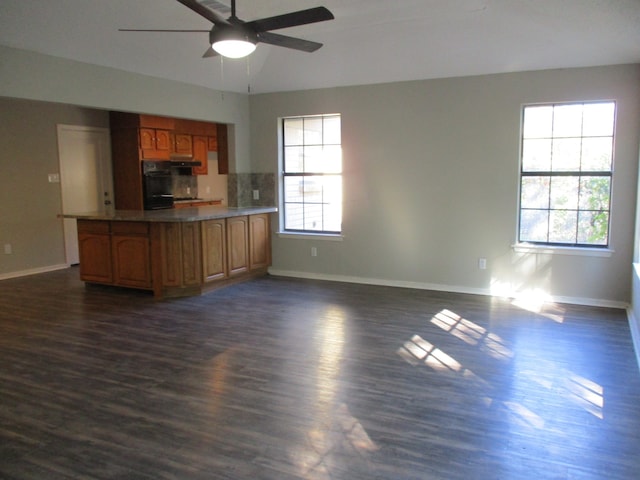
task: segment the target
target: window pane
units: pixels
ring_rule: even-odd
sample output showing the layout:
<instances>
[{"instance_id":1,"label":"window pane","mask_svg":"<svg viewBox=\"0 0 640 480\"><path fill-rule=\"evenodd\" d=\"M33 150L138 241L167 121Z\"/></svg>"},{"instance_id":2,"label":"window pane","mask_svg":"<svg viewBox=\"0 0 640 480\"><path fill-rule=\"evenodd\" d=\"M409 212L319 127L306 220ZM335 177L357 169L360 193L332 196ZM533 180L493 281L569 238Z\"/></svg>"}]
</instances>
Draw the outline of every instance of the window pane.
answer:
<instances>
[{"instance_id":1,"label":"window pane","mask_svg":"<svg viewBox=\"0 0 640 480\"><path fill-rule=\"evenodd\" d=\"M551 139L530 139L523 141L523 152L522 167L523 171L551 171Z\"/></svg>"},{"instance_id":2,"label":"window pane","mask_svg":"<svg viewBox=\"0 0 640 480\"><path fill-rule=\"evenodd\" d=\"M289 202L303 202L303 192L302 183L304 177L296 176L288 176L284 178L284 201L288 203Z\"/></svg>"},{"instance_id":3,"label":"window pane","mask_svg":"<svg viewBox=\"0 0 640 480\"><path fill-rule=\"evenodd\" d=\"M536 107L526 107L524 111L523 132L523 138L550 138L552 133L552 123L553 107L549 106L540 106Z\"/></svg>"},{"instance_id":4,"label":"window pane","mask_svg":"<svg viewBox=\"0 0 640 480\"><path fill-rule=\"evenodd\" d=\"M323 231L322 210L322 205L314 204L310 204L304 203L304 230L319 231Z\"/></svg>"},{"instance_id":5,"label":"window pane","mask_svg":"<svg viewBox=\"0 0 640 480\"><path fill-rule=\"evenodd\" d=\"M556 243L576 243L577 223L577 211L573 210L552 210L550 213L550 221L549 242Z\"/></svg>"},{"instance_id":6,"label":"window pane","mask_svg":"<svg viewBox=\"0 0 640 480\"><path fill-rule=\"evenodd\" d=\"M329 116L324 118L323 144L341 145L341 120L340 116Z\"/></svg>"},{"instance_id":7,"label":"window pane","mask_svg":"<svg viewBox=\"0 0 640 480\"><path fill-rule=\"evenodd\" d=\"M323 177L324 181L324 194L323 198L324 202L324 210L323 214L324 230L331 231L341 231L342 213L342 177L338 175L333 176L327 176Z\"/></svg>"},{"instance_id":8,"label":"window pane","mask_svg":"<svg viewBox=\"0 0 640 480\"><path fill-rule=\"evenodd\" d=\"M608 212L579 212L579 224L578 243L600 245L607 245L608 241L608 227L609 217Z\"/></svg>"},{"instance_id":9,"label":"window pane","mask_svg":"<svg viewBox=\"0 0 640 480\"><path fill-rule=\"evenodd\" d=\"M610 203L610 193L611 177L581 177L580 184L579 208L583 210L608 210Z\"/></svg>"},{"instance_id":10,"label":"window pane","mask_svg":"<svg viewBox=\"0 0 640 480\"><path fill-rule=\"evenodd\" d=\"M305 172L314 173L319 173L323 172L323 148L320 144L320 146L305 146L304 150L305 162Z\"/></svg>"},{"instance_id":11,"label":"window pane","mask_svg":"<svg viewBox=\"0 0 640 480\"><path fill-rule=\"evenodd\" d=\"M611 102L609 103L604 103L588 104L584 105L583 124L583 136L612 136L613 134L615 110L615 104Z\"/></svg>"},{"instance_id":12,"label":"window pane","mask_svg":"<svg viewBox=\"0 0 640 480\"><path fill-rule=\"evenodd\" d=\"M284 208L285 218L285 229L300 230L304 230L304 219L303 204L285 204L285 210Z\"/></svg>"},{"instance_id":13,"label":"window pane","mask_svg":"<svg viewBox=\"0 0 640 480\"><path fill-rule=\"evenodd\" d=\"M520 233L520 240L527 242L547 242L548 234L549 210L521 210Z\"/></svg>"},{"instance_id":14,"label":"window pane","mask_svg":"<svg viewBox=\"0 0 640 480\"><path fill-rule=\"evenodd\" d=\"M322 117L314 117L310 118L304 118L304 145L321 145L323 136L322 134L323 130L323 121Z\"/></svg>"},{"instance_id":15,"label":"window pane","mask_svg":"<svg viewBox=\"0 0 640 480\"><path fill-rule=\"evenodd\" d=\"M581 171L607 171L611 169L612 155L612 137L598 137L594 138L584 138L582 142L582 158Z\"/></svg>"},{"instance_id":16,"label":"window pane","mask_svg":"<svg viewBox=\"0 0 640 480\"><path fill-rule=\"evenodd\" d=\"M582 133L582 118L583 104L576 104L574 105L564 105L554 107L553 124L553 137L579 137Z\"/></svg>"},{"instance_id":17,"label":"window pane","mask_svg":"<svg viewBox=\"0 0 640 480\"><path fill-rule=\"evenodd\" d=\"M303 147L297 146L287 146L284 150L284 166L285 172L294 173L303 172L304 168Z\"/></svg>"},{"instance_id":18,"label":"window pane","mask_svg":"<svg viewBox=\"0 0 640 480\"><path fill-rule=\"evenodd\" d=\"M555 209L578 209L578 195L579 177L553 177L551 180L550 208Z\"/></svg>"},{"instance_id":19,"label":"window pane","mask_svg":"<svg viewBox=\"0 0 640 480\"><path fill-rule=\"evenodd\" d=\"M580 138L573 138L569 139L554 139L552 149L552 171L579 171L580 167L581 143Z\"/></svg>"},{"instance_id":20,"label":"window pane","mask_svg":"<svg viewBox=\"0 0 640 480\"><path fill-rule=\"evenodd\" d=\"M521 187L521 208L548 208L549 204L549 195L550 177L545 176L541 177L523 177Z\"/></svg>"},{"instance_id":21,"label":"window pane","mask_svg":"<svg viewBox=\"0 0 640 480\"><path fill-rule=\"evenodd\" d=\"M290 119L285 119L284 124L284 145L303 145L303 118L292 118Z\"/></svg>"},{"instance_id":22,"label":"window pane","mask_svg":"<svg viewBox=\"0 0 640 480\"><path fill-rule=\"evenodd\" d=\"M340 145L330 145L324 147L323 155L324 157L324 164L323 173L342 173L342 149Z\"/></svg>"}]
</instances>

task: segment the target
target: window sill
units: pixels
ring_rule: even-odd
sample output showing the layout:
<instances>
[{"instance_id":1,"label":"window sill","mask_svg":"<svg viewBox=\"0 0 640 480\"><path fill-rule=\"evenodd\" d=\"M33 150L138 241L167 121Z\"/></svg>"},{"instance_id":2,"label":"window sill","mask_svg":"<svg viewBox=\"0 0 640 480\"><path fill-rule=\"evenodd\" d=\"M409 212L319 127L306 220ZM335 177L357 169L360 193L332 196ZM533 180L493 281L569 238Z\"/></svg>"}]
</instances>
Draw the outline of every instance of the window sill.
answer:
<instances>
[{"instance_id":1,"label":"window sill","mask_svg":"<svg viewBox=\"0 0 640 480\"><path fill-rule=\"evenodd\" d=\"M524 243L511 245L515 252L520 253L551 254L582 256L593 257L611 257L615 251L609 248L572 247L552 246L528 244Z\"/></svg>"},{"instance_id":2,"label":"window sill","mask_svg":"<svg viewBox=\"0 0 640 480\"><path fill-rule=\"evenodd\" d=\"M316 240L335 241L342 241L344 238L342 234L330 234L312 233L304 232L306 233L284 232L277 232L277 236L280 238L310 239Z\"/></svg>"}]
</instances>

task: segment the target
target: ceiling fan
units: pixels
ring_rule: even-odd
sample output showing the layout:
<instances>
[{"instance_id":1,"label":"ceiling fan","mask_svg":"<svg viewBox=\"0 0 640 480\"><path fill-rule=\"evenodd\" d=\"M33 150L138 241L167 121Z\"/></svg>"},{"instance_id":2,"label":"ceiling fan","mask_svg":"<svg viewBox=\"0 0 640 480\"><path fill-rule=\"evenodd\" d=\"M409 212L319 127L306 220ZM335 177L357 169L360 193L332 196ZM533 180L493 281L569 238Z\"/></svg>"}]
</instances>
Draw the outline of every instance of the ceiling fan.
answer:
<instances>
[{"instance_id":1,"label":"ceiling fan","mask_svg":"<svg viewBox=\"0 0 640 480\"><path fill-rule=\"evenodd\" d=\"M246 22L236 16L235 0L231 0L231 16L226 19L196 0L176 0L213 23L211 30L170 30L148 29L119 29L119 31L154 32L209 32L209 47L202 57L205 58L220 55L230 58L241 58L247 56L255 50L257 43L264 43L306 52L314 52L323 45L320 43L274 33L270 30L275 30L334 19L333 15L326 7L317 7Z\"/></svg>"}]
</instances>

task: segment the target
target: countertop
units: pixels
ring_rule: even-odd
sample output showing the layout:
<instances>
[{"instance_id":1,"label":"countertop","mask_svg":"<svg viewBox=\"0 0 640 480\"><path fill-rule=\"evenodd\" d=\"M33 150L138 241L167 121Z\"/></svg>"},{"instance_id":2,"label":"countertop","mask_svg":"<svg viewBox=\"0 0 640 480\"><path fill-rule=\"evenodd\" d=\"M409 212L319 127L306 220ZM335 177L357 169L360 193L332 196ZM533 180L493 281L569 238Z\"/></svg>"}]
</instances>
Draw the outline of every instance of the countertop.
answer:
<instances>
[{"instance_id":1,"label":"countertop","mask_svg":"<svg viewBox=\"0 0 640 480\"><path fill-rule=\"evenodd\" d=\"M232 207L213 205L190 207L176 209L148 210L136 211L138 210L108 210L104 213L98 212L91 212L72 214L63 214L58 216L65 218L71 218L89 220L125 221L146 222L189 222L234 217L239 216L278 212L277 207Z\"/></svg>"}]
</instances>

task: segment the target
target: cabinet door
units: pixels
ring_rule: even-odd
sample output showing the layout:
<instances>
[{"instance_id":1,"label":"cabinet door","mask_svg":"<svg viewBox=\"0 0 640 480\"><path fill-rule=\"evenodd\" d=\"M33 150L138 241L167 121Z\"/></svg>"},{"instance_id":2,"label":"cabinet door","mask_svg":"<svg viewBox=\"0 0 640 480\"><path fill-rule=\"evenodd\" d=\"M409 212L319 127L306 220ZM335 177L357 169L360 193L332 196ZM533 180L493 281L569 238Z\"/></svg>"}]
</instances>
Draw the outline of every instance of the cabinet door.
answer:
<instances>
[{"instance_id":1,"label":"cabinet door","mask_svg":"<svg viewBox=\"0 0 640 480\"><path fill-rule=\"evenodd\" d=\"M112 283L113 279L111 248L111 238L109 234L79 233L78 237L79 245L80 279L87 282L108 283Z\"/></svg>"},{"instance_id":2,"label":"cabinet door","mask_svg":"<svg viewBox=\"0 0 640 480\"><path fill-rule=\"evenodd\" d=\"M192 136L193 148L193 156L194 160L200 161L202 165L199 167L193 167L193 175L208 175L208 154L207 137L201 136Z\"/></svg>"},{"instance_id":3,"label":"cabinet door","mask_svg":"<svg viewBox=\"0 0 640 480\"><path fill-rule=\"evenodd\" d=\"M156 150L170 152L171 143L170 139L171 139L170 131L166 130L162 130L156 129L155 132L156 146Z\"/></svg>"},{"instance_id":4,"label":"cabinet door","mask_svg":"<svg viewBox=\"0 0 640 480\"><path fill-rule=\"evenodd\" d=\"M217 136L208 136L207 139L207 145L208 151L218 151Z\"/></svg>"},{"instance_id":5,"label":"cabinet door","mask_svg":"<svg viewBox=\"0 0 640 480\"><path fill-rule=\"evenodd\" d=\"M181 286L182 282L182 263L181 240L180 223L162 223L160 233L160 240L162 280L162 285L169 287Z\"/></svg>"},{"instance_id":6,"label":"cabinet door","mask_svg":"<svg viewBox=\"0 0 640 480\"><path fill-rule=\"evenodd\" d=\"M155 130L147 128L139 128L139 136L140 148L144 150L155 150Z\"/></svg>"},{"instance_id":7,"label":"cabinet door","mask_svg":"<svg viewBox=\"0 0 640 480\"><path fill-rule=\"evenodd\" d=\"M112 242L113 269L114 283L116 285L143 288L151 288L151 279L150 256L149 241L148 237L144 236L112 235Z\"/></svg>"},{"instance_id":8,"label":"cabinet door","mask_svg":"<svg viewBox=\"0 0 640 480\"><path fill-rule=\"evenodd\" d=\"M187 134L175 134L175 140L174 149L175 153L180 154L188 154L188 155L192 154L192 139L191 135Z\"/></svg>"},{"instance_id":9,"label":"cabinet door","mask_svg":"<svg viewBox=\"0 0 640 480\"><path fill-rule=\"evenodd\" d=\"M268 214L249 215L249 266L250 270L269 267L270 263L270 239L269 216Z\"/></svg>"},{"instance_id":10,"label":"cabinet door","mask_svg":"<svg viewBox=\"0 0 640 480\"><path fill-rule=\"evenodd\" d=\"M202 248L203 270L203 280L207 282L222 279L226 277L226 252L225 248L226 240L226 224L224 219L219 219L215 220L207 220L202 222Z\"/></svg>"},{"instance_id":11,"label":"cabinet door","mask_svg":"<svg viewBox=\"0 0 640 480\"><path fill-rule=\"evenodd\" d=\"M238 217L232 217L227 219L227 250L228 272L230 277L244 273L248 271L248 216L240 216Z\"/></svg>"},{"instance_id":12,"label":"cabinet door","mask_svg":"<svg viewBox=\"0 0 640 480\"><path fill-rule=\"evenodd\" d=\"M183 272L183 285L199 285L201 282L201 263L200 222L185 222L180 224L181 233L182 266Z\"/></svg>"}]
</instances>

